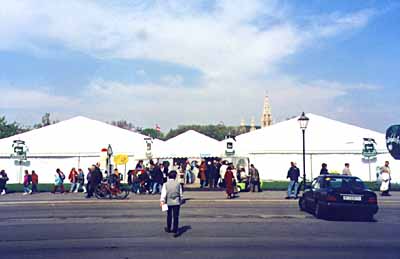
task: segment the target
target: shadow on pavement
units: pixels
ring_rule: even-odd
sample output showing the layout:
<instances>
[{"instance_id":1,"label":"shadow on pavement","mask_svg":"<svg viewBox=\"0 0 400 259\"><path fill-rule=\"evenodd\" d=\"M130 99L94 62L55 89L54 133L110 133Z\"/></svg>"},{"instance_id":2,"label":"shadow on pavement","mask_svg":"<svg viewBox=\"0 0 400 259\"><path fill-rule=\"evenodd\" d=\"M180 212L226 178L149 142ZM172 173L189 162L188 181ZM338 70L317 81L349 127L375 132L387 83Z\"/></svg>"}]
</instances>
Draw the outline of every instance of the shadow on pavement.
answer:
<instances>
[{"instance_id":1,"label":"shadow on pavement","mask_svg":"<svg viewBox=\"0 0 400 259\"><path fill-rule=\"evenodd\" d=\"M184 226L180 228L179 227L178 232L174 237L179 237L188 231L192 229L191 226Z\"/></svg>"}]
</instances>

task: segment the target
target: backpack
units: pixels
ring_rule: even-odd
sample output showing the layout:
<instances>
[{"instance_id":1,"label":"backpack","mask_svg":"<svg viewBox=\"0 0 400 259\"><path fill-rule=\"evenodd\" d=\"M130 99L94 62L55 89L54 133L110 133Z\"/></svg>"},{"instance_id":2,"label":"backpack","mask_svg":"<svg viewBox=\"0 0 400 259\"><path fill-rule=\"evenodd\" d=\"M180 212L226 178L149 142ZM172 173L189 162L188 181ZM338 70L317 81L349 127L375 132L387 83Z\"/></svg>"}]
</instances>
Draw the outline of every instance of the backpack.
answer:
<instances>
[{"instance_id":1,"label":"backpack","mask_svg":"<svg viewBox=\"0 0 400 259\"><path fill-rule=\"evenodd\" d=\"M59 174L60 178L64 181L65 180L65 176L63 172L60 171Z\"/></svg>"}]
</instances>

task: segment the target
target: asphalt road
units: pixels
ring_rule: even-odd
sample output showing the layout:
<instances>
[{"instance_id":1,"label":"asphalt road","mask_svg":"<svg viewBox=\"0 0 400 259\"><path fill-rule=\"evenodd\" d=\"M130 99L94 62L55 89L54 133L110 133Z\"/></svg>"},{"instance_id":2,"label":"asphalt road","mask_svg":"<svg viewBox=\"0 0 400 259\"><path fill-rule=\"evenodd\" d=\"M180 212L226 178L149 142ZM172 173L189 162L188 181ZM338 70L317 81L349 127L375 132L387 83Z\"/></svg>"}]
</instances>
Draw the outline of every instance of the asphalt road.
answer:
<instances>
[{"instance_id":1,"label":"asphalt road","mask_svg":"<svg viewBox=\"0 0 400 259\"><path fill-rule=\"evenodd\" d=\"M181 219L182 235L177 238L163 232L165 216L160 210L155 197L150 200L131 200L127 202L99 202L73 201L33 203L22 202L0 203L0 259L23 258L77 258L81 259L92 258L228 258L394 258L400 258L400 195L380 201L380 210L375 217L375 222L365 222L354 220L319 220L310 214L299 211L296 202L277 199L265 199L259 198L252 201L249 196L234 200L213 199L213 194L201 199L192 198L183 206Z\"/></svg>"}]
</instances>

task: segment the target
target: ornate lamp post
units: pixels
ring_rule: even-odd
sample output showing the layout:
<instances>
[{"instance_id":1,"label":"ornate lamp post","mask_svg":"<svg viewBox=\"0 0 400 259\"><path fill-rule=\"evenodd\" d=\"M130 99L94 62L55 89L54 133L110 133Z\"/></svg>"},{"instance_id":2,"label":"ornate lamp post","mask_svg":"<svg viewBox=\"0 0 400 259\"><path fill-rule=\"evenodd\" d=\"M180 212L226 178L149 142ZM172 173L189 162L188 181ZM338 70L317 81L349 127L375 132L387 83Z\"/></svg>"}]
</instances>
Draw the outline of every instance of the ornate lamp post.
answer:
<instances>
[{"instance_id":1,"label":"ornate lamp post","mask_svg":"<svg viewBox=\"0 0 400 259\"><path fill-rule=\"evenodd\" d=\"M302 130L303 144L303 191L305 190L306 180L305 163L305 131L308 125L309 119L310 118L306 117L304 112L303 111L301 115L298 120L298 121L300 125L300 129Z\"/></svg>"},{"instance_id":2,"label":"ornate lamp post","mask_svg":"<svg viewBox=\"0 0 400 259\"><path fill-rule=\"evenodd\" d=\"M107 150L107 166L108 174L108 178L109 180L112 173L113 173L112 170L112 163L111 158L113 154L113 151L111 146L109 143Z\"/></svg>"}]
</instances>

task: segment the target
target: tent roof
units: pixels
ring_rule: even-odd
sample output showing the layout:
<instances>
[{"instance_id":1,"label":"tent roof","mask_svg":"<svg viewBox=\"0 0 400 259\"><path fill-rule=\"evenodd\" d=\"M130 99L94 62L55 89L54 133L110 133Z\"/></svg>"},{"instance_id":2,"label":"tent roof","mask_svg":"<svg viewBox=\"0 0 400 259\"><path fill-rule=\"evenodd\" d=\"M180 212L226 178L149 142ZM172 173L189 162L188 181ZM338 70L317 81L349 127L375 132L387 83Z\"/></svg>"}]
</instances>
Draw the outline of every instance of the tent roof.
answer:
<instances>
[{"instance_id":1,"label":"tent roof","mask_svg":"<svg viewBox=\"0 0 400 259\"><path fill-rule=\"evenodd\" d=\"M189 130L177 136L166 141L163 146L163 152L161 152L161 157L211 157L216 156L216 157L221 155L221 150L220 145L218 141L212 138L200 133L193 130Z\"/></svg>"},{"instance_id":2,"label":"tent roof","mask_svg":"<svg viewBox=\"0 0 400 259\"><path fill-rule=\"evenodd\" d=\"M29 149L29 155L42 155L95 154L99 154L102 148L107 148L109 144L113 147L114 154L119 153L132 154L139 157L143 157L146 150L146 143L144 139L146 136L105 123L80 116L79 116L58 123L24 133L0 140L0 154L10 155L12 144L14 140L24 140ZM159 144L161 140L155 140L153 145Z\"/></svg>"},{"instance_id":3,"label":"tent roof","mask_svg":"<svg viewBox=\"0 0 400 259\"><path fill-rule=\"evenodd\" d=\"M363 145L363 138L373 138L377 143L377 150L386 151L385 135L381 133L333 120L325 117L312 114L306 114L310 120L307 128L305 132L306 140L306 152L319 152L323 153L336 152L361 152ZM302 135L297 117L277 124L248 133L240 135L236 137L237 141L236 150L242 153L275 152L302 152Z\"/></svg>"}]
</instances>

